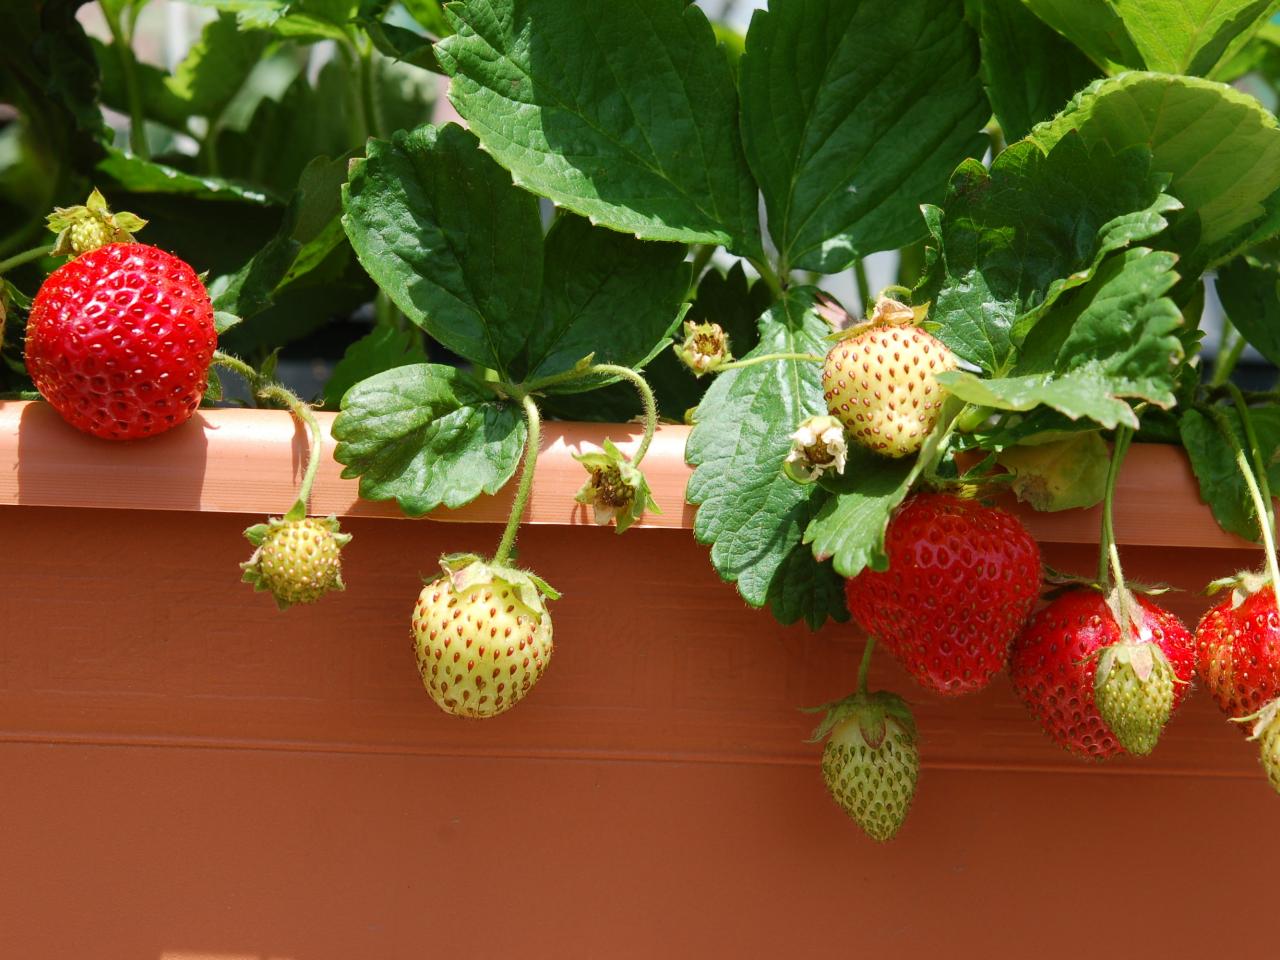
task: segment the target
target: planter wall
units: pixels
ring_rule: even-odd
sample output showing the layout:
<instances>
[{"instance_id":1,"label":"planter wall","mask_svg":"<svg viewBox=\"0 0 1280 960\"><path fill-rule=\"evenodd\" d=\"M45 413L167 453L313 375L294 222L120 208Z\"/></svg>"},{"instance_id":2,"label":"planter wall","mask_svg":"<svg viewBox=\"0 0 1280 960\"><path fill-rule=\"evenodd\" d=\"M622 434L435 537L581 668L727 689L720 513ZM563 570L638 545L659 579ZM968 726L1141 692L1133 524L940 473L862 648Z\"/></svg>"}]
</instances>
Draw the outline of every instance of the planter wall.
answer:
<instances>
[{"instance_id":1,"label":"planter wall","mask_svg":"<svg viewBox=\"0 0 1280 960\"><path fill-rule=\"evenodd\" d=\"M418 522L401 519L394 505L365 503L328 459L312 507L345 516L347 593L283 614L237 579L245 525L289 506L304 450L286 413L209 410L175 433L129 446L98 442L68 429L44 405L0 404L0 537L11 557L0 596L0 958L384 960L430 957L622 957L821 956L835 950L954 957L1191 956L1220 946L1227 923L1242 958L1271 956L1269 876L1280 859L1279 802L1262 781L1254 753L1203 694L1191 698L1150 760L1083 766L1045 739L1001 679L981 695L945 702L921 693L882 655L872 678L911 699L920 723L924 764L916 806L898 841L882 848L865 839L826 796L807 735L815 720L796 710L849 692L862 642L850 627L783 629L719 581L688 529L682 427L661 430L645 466L663 511L623 537L595 526L571 498L582 477L568 450L605 436L601 426L549 423L521 555L566 594L553 608L558 643L552 667L529 700L504 719L477 724L445 718L419 688L406 626L419 581L441 551L492 549L509 501L499 497ZM1121 478L1116 517L1130 575L1196 591L1207 580L1255 562L1258 554L1214 525L1177 450L1136 447ZM1096 515L1026 515L1053 566L1088 571L1094 563ZM1174 595L1169 604L1192 622L1207 602L1193 591Z\"/></svg>"}]
</instances>

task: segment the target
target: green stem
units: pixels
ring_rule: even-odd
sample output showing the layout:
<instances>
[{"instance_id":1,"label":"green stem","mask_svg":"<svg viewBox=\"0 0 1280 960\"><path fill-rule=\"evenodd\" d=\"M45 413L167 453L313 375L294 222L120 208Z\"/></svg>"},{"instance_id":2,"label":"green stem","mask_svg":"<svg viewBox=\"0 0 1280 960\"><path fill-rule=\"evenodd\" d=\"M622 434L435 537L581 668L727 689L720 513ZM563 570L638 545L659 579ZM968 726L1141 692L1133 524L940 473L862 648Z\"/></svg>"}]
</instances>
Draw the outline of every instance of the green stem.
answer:
<instances>
[{"instance_id":1,"label":"green stem","mask_svg":"<svg viewBox=\"0 0 1280 960\"><path fill-rule=\"evenodd\" d=\"M787 360L820 363L824 362L824 357L806 353L774 353L728 362L717 367L714 372L721 372L734 369L740 369L766 362L781 360Z\"/></svg>"},{"instance_id":2,"label":"green stem","mask_svg":"<svg viewBox=\"0 0 1280 960\"><path fill-rule=\"evenodd\" d=\"M365 85L362 66L362 56L354 41L349 37L338 42L337 46L342 53L350 80L347 85L348 117L349 135L352 141L352 146L363 152L370 133L369 118L366 111Z\"/></svg>"},{"instance_id":3,"label":"green stem","mask_svg":"<svg viewBox=\"0 0 1280 960\"><path fill-rule=\"evenodd\" d=\"M1245 437L1252 459L1257 481L1265 508L1265 521L1268 527L1274 530L1275 526L1274 506L1269 485L1268 466L1264 459L1248 406L1240 389L1233 383L1228 383L1226 387L1231 396L1241 420L1245 433Z\"/></svg>"},{"instance_id":4,"label":"green stem","mask_svg":"<svg viewBox=\"0 0 1280 960\"><path fill-rule=\"evenodd\" d=\"M540 443L540 416L536 404L527 393L520 397L524 408L528 427L525 454L523 460L519 482L509 518L501 540L493 558L494 565L502 565L507 562L514 547L519 526L531 493Z\"/></svg>"},{"instance_id":5,"label":"green stem","mask_svg":"<svg viewBox=\"0 0 1280 960\"><path fill-rule=\"evenodd\" d=\"M1210 389L1222 387L1227 383L1239 360L1247 344L1247 340L1236 332L1234 338L1225 350L1220 350L1215 365L1213 374L1208 385ZM1227 338L1224 332L1224 343Z\"/></svg>"},{"instance_id":6,"label":"green stem","mask_svg":"<svg viewBox=\"0 0 1280 960\"><path fill-rule=\"evenodd\" d=\"M876 641L874 637L868 636L862 656L859 668L857 682L857 694L863 694L867 693L869 672Z\"/></svg>"},{"instance_id":7,"label":"green stem","mask_svg":"<svg viewBox=\"0 0 1280 960\"><path fill-rule=\"evenodd\" d=\"M374 299L375 320L378 325L397 330L404 330L404 317L383 289L378 289Z\"/></svg>"},{"instance_id":8,"label":"green stem","mask_svg":"<svg viewBox=\"0 0 1280 960\"><path fill-rule=\"evenodd\" d=\"M1227 439L1233 450L1237 467L1250 494L1259 523L1267 565L1275 597L1280 607L1280 566L1277 562L1276 550L1272 526L1268 521L1271 512L1250 464L1249 459L1227 417L1220 407L1210 407L1209 411L1222 435Z\"/></svg>"},{"instance_id":9,"label":"green stem","mask_svg":"<svg viewBox=\"0 0 1280 960\"><path fill-rule=\"evenodd\" d=\"M782 283L778 274L766 260L758 258L747 258L750 263L773 293L775 298L780 299L783 294Z\"/></svg>"},{"instance_id":10,"label":"green stem","mask_svg":"<svg viewBox=\"0 0 1280 960\"><path fill-rule=\"evenodd\" d=\"M1103 507L1101 540L1098 573L1098 582L1109 588L1114 572L1115 583L1123 593L1125 589L1123 574L1120 566L1114 527L1114 497L1121 466L1134 434L1130 427L1120 427L1116 431L1110 463L1108 469Z\"/></svg>"},{"instance_id":11,"label":"green stem","mask_svg":"<svg viewBox=\"0 0 1280 960\"><path fill-rule=\"evenodd\" d=\"M0 261L0 276L14 268L52 254L54 247L53 243L33 248Z\"/></svg>"},{"instance_id":12,"label":"green stem","mask_svg":"<svg viewBox=\"0 0 1280 960\"><path fill-rule=\"evenodd\" d=\"M860 258L855 261L853 269L856 286L863 316L869 316L873 307L871 299L870 287L864 260Z\"/></svg>"},{"instance_id":13,"label":"green stem","mask_svg":"<svg viewBox=\"0 0 1280 960\"><path fill-rule=\"evenodd\" d=\"M294 415L308 427L311 433L311 443L309 448L307 464L298 494L298 500L303 503L304 507L308 504L314 482L318 472L324 439L320 425L311 408L291 391L276 382L263 386L257 394L264 399L274 399L285 404Z\"/></svg>"},{"instance_id":14,"label":"green stem","mask_svg":"<svg viewBox=\"0 0 1280 960\"><path fill-rule=\"evenodd\" d=\"M641 442L632 458L632 464L638 467L646 454L656 430L658 416L656 399L653 391L643 376L628 367L610 364L599 364L588 368L588 373L611 375L628 381L637 389L644 407L645 425L644 434Z\"/></svg>"},{"instance_id":15,"label":"green stem","mask_svg":"<svg viewBox=\"0 0 1280 960\"><path fill-rule=\"evenodd\" d=\"M99 3L100 7L113 40L113 45L119 58L130 115L130 144L133 154L145 160L151 159L146 138L145 117L137 74L137 65L130 42L123 28L118 15L109 3Z\"/></svg>"},{"instance_id":16,"label":"green stem","mask_svg":"<svg viewBox=\"0 0 1280 960\"><path fill-rule=\"evenodd\" d=\"M262 380L260 373L249 364L229 354L219 351L215 351L212 360L213 366L220 366L234 371L244 379L252 392L257 393L258 386Z\"/></svg>"},{"instance_id":17,"label":"green stem","mask_svg":"<svg viewBox=\"0 0 1280 960\"><path fill-rule=\"evenodd\" d=\"M371 136L381 136L383 132L382 112L373 67L372 51L367 48L359 55L360 81L363 112L366 118L367 130Z\"/></svg>"}]
</instances>

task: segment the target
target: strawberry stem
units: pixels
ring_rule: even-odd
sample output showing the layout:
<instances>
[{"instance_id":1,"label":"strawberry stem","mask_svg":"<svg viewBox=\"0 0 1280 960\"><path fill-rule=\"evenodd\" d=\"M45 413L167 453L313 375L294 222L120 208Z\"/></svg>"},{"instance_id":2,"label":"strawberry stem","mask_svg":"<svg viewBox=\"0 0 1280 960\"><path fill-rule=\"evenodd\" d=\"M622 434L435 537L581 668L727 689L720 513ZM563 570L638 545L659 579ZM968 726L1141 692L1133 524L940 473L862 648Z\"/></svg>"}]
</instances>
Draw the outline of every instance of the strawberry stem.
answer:
<instances>
[{"instance_id":1,"label":"strawberry stem","mask_svg":"<svg viewBox=\"0 0 1280 960\"><path fill-rule=\"evenodd\" d=\"M507 524L493 559L495 565L506 564L514 547L519 526L530 497L540 444L540 416L536 404L528 394L522 394L520 398L525 410L527 425L527 439L519 483Z\"/></svg>"},{"instance_id":2,"label":"strawberry stem","mask_svg":"<svg viewBox=\"0 0 1280 960\"><path fill-rule=\"evenodd\" d=\"M860 663L857 681L857 693L864 695L867 691L870 666L876 643L875 637L868 636Z\"/></svg>"},{"instance_id":3,"label":"strawberry stem","mask_svg":"<svg viewBox=\"0 0 1280 960\"><path fill-rule=\"evenodd\" d=\"M1233 450L1237 466L1251 497L1260 528L1268 572L1278 607L1280 607L1280 566L1277 562L1276 549L1273 533L1273 520L1270 506L1264 496L1247 455L1236 433L1222 408L1218 406L1208 407L1209 412L1218 428ZM1244 406L1239 410L1247 438L1252 446L1256 447L1257 442L1248 408Z\"/></svg>"},{"instance_id":4,"label":"strawberry stem","mask_svg":"<svg viewBox=\"0 0 1280 960\"><path fill-rule=\"evenodd\" d=\"M820 363L824 361L825 357L804 353L772 353L730 362L719 365L716 369L717 373L729 370L745 368L769 361L785 360Z\"/></svg>"},{"instance_id":5,"label":"strawberry stem","mask_svg":"<svg viewBox=\"0 0 1280 960\"><path fill-rule=\"evenodd\" d=\"M16 267L52 254L54 247L53 243L30 249L0 261L0 275Z\"/></svg>"},{"instance_id":6,"label":"strawberry stem","mask_svg":"<svg viewBox=\"0 0 1280 960\"><path fill-rule=\"evenodd\" d=\"M1233 383L1227 383L1226 388L1231 396L1241 419L1247 444L1252 457L1256 478L1266 511L1266 523L1269 528L1275 529L1274 507L1270 490L1267 465L1263 459L1259 442L1249 409L1244 397L1238 386Z\"/></svg>"},{"instance_id":7,"label":"strawberry stem","mask_svg":"<svg viewBox=\"0 0 1280 960\"><path fill-rule=\"evenodd\" d=\"M314 482L317 475L323 446L323 433L317 419L309 406L295 394L280 384L272 382L264 385L258 390L258 396L267 399L275 399L285 404L294 416L310 429L311 437L307 463L298 494L298 500L304 507L308 504Z\"/></svg>"},{"instance_id":8,"label":"strawberry stem","mask_svg":"<svg viewBox=\"0 0 1280 960\"><path fill-rule=\"evenodd\" d=\"M656 399L652 389L643 376L628 367L610 364L598 364L590 367L587 372L616 376L631 383L639 394L644 407L645 427L643 438L632 458L632 464L638 467L647 452L656 430L658 413Z\"/></svg>"},{"instance_id":9,"label":"strawberry stem","mask_svg":"<svg viewBox=\"0 0 1280 960\"><path fill-rule=\"evenodd\" d=\"M1133 434L1132 428L1121 426L1116 432L1108 471L1103 505L1101 539L1098 572L1098 582L1108 588L1112 583L1112 572L1114 571L1115 582L1123 591L1124 587L1123 573L1120 567L1114 527L1114 496L1121 465L1129 447Z\"/></svg>"}]
</instances>

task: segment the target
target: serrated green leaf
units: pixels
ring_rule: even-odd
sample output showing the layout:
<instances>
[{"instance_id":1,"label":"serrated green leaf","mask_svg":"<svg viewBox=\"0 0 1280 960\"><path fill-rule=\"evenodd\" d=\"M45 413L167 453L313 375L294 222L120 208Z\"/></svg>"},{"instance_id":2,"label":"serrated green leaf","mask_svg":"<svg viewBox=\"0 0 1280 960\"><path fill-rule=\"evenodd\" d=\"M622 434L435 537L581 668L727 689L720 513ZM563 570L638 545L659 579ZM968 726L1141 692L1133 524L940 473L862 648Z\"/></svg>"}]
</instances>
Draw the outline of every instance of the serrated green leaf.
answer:
<instances>
[{"instance_id":1,"label":"serrated green leaf","mask_svg":"<svg viewBox=\"0 0 1280 960\"><path fill-rule=\"evenodd\" d=\"M830 559L835 572L846 578L856 577L865 568L887 570L888 558L884 548L885 531L894 511L909 492L909 480L914 464L913 460L880 457L860 447L851 449L842 479L832 482L840 491L824 503L804 532L804 541L819 560Z\"/></svg>"},{"instance_id":2,"label":"serrated green leaf","mask_svg":"<svg viewBox=\"0 0 1280 960\"><path fill-rule=\"evenodd\" d=\"M989 171L976 161L965 161L952 178L944 211L928 206L926 213L938 258L932 268L942 277L929 318L941 338L958 356L991 372L1007 372L1018 340L1063 292L1087 281L1107 253L1156 235L1168 225L1163 214L1177 207L1150 174L1150 156L1138 146L1116 154L1103 142L1088 150L1078 136L1066 135L1047 154L1026 140L1000 153Z\"/></svg>"},{"instance_id":3,"label":"serrated green leaf","mask_svg":"<svg viewBox=\"0 0 1280 960\"><path fill-rule=\"evenodd\" d=\"M1018 499L1031 505L1035 510L1048 512L1091 507L1104 499L1111 451L1096 431L1089 431L1043 443L1009 447L999 453L997 460L1013 477L1011 487Z\"/></svg>"},{"instance_id":4,"label":"serrated green leaf","mask_svg":"<svg viewBox=\"0 0 1280 960\"><path fill-rule=\"evenodd\" d=\"M120 189L139 194L179 194L196 199L240 201L266 206L281 202L279 197L259 187L234 180L191 174L108 147L105 156L96 166L97 173L112 180Z\"/></svg>"},{"instance_id":5,"label":"serrated green leaf","mask_svg":"<svg viewBox=\"0 0 1280 960\"><path fill-rule=\"evenodd\" d=\"M170 76L163 79L165 93L173 102L173 108L191 114L215 118L237 93L257 63L269 39L263 34L242 34L232 16L222 16L205 25L199 38Z\"/></svg>"},{"instance_id":6,"label":"serrated green leaf","mask_svg":"<svg viewBox=\"0 0 1280 960\"><path fill-rule=\"evenodd\" d=\"M740 73L743 139L747 157L765 198L770 232L786 267L836 274L871 252L903 246L926 235L917 207L941 198L949 175L960 159L980 156L988 143L980 132L990 113L978 76L978 44L956 0L788 0L754 13Z\"/></svg>"},{"instance_id":7,"label":"serrated green leaf","mask_svg":"<svg viewBox=\"0 0 1280 960\"><path fill-rule=\"evenodd\" d=\"M1113 0L1022 0L1038 17L1068 39L1101 67L1112 68L1118 66L1139 67L1143 65L1142 58L1114 7Z\"/></svg>"},{"instance_id":8,"label":"serrated green leaf","mask_svg":"<svg viewBox=\"0 0 1280 960\"><path fill-rule=\"evenodd\" d=\"M1232 446L1210 415L1196 409L1188 409L1181 414L1179 432L1199 485L1201 499L1209 505L1216 521L1223 529L1255 542L1260 542L1260 531L1247 487L1239 471ZM1251 408L1250 415L1263 455L1280 449L1280 405ZM1223 406L1223 412L1242 449L1248 448L1237 410ZM1271 459L1267 476L1273 490L1280 489L1280 462Z\"/></svg>"},{"instance_id":9,"label":"serrated green leaf","mask_svg":"<svg viewBox=\"0 0 1280 960\"><path fill-rule=\"evenodd\" d=\"M794 546L783 559L770 583L767 599L771 613L780 623L791 624L802 619L810 629L817 630L829 619L841 623L848 621L849 615L845 600L845 581L830 564L817 561L812 552L803 542ZM826 500L818 495L806 501L805 514L798 519L802 527L807 527L812 515Z\"/></svg>"},{"instance_id":10,"label":"serrated green leaf","mask_svg":"<svg viewBox=\"0 0 1280 960\"><path fill-rule=\"evenodd\" d=\"M214 319L215 331L219 336L242 322L242 318L234 314L223 311L216 311L214 314Z\"/></svg>"},{"instance_id":11,"label":"serrated green leaf","mask_svg":"<svg viewBox=\"0 0 1280 960\"><path fill-rule=\"evenodd\" d=\"M1173 74L1207 75L1219 61L1244 44L1252 34L1280 5L1276 0L1108 0L1149 70Z\"/></svg>"},{"instance_id":12,"label":"serrated green leaf","mask_svg":"<svg viewBox=\"0 0 1280 960\"><path fill-rule=\"evenodd\" d=\"M1029 137L1047 150L1068 136L1080 136L1091 148L1104 143L1116 152L1139 146L1151 152L1153 169L1170 175L1168 190L1186 209L1174 224L1181 229L1180 242L1172 248L1194 263L1208 262L1231 249L1268 213L1268 202L1280 189L1280 124L1255 99L1222 84L1198 78L1147 73L1130 73L1096 83L1080 93L1060 116L1036 128Z\"/></svg>"},{"instance_id":13,"label":"serrated green leaf","mask_svg":"<svg viewBox=\"0 0 1280 960\"><path fill-rule=\"evenodd\" d=\"M498 400L482 381L456 368L428 363L397 367L363 381L345 393L342 413L336 418L332 432L338 444L333 457L344 465L343 478L360 477L360 496L370 500L396 499L405 513L416 517L441 506L460 507L483 493L496 493L513 475L526 441L526 425L518 406Z\"/></svg>"},{"instance_id":14,"label":"serrated green leaf","mask_svg":"<svg viewBox=\"0 0 1280 960\"><path fill-rule=\"evenodd\" d=\"M649 239L723 244L746 256L760 253L756 188L741 151L736 122L736 93L729 67L703 12L678 0L466 0L445 7L456 34L436 46L437 57L452 79L450 98L489 152L514 174L515 182L605 226Z\"/></svg>"},{"instance_id":15,"label":"serrated green leaf","mask_svg":"<svg viewBox=\"0 0 1280 960\"><path fill-rule=\"evenodd\" d=\"M473 135L453 124L438 129L429 125L397 133L391 141L370 140L367 158L354 161L343 194L345 230L362 265L406 316L455 353L505 374L519 355L540 302L543 262L542 228L536 198L512 187L509 175L481 151Z\"/></svg>"},{"instance_id":16,"label":"serrated green leaf","mask_svg":"<svg viewBox=\"0 0 1280 960\"><path fill-rule=\"evenodd\" d=\"M241 318L252 317L270 307L282 287L320 264L342 240L341 228L338 224L341 207L341 191L346 175L346 160L317 157L304 170L275 237L270 240L236 271L219 277L209 285L215 310L230 312Z\"/></svg>"},{"instance_id":17,"label":"serrated green leaf","mask_svg":"<svg viewBox=\"0 0 1280 960\"><path fill-rule=\"evenodd\" d=\"M529 381L569 371L585 356L594 355L595 361L632 367L648 360L658 346L669 338L689 286L689 270L683 245L648 242L593 226L580 217L565 214L556 220L545 240L542 297L538 323L531 331L518 379ZM553 393L572 393L596 388L608 380L571 381L548 389Z\"/></svg>"},{"instance_id":18,"label":"serrated green leaf","mask_svg":"<svg viewBox=\"0 0 1280 960\"><path fill-rule=\"evenodd\" d=\"M1099 76L1099 69L1080 50L1032 14L1020 0L968 0L980 37L982 75L988 98L1007 142L1011 143L1024 137L1035 124L1049 119L1066 105L1077 91Z\"/></svg>"},{"instance_id":19,"label":"serrated green leaf","mask_svg":"<svg viewBox=\"0 0 1280 960\"><path fill-rule=\"evenodd\" d=\"M795 427L808 416L825 413L819 364L790 361L772 361L719 374L697 409L686 449L686 459L696 467L685 493L690 503L699 505L694 526L696 540L712 545L711 562L724 580L735 582L742 597L754 607L765 605L781 569L799 543L811 513L810 498L826 496L816 485L804 486L789 480L781 470ZM815 287L794 288L761 318L759 346L747 356L778 352L825 353L828 327L814 309Z\"/></svg>"},{"instance_id":20,"label":"serrated green leaf","mask_svg":"<svg viewBox=\"0 0 1280 960\"><path fill-rule=\"evenodd\" d=\"M1073 419L1087 418L1109 429L1122 424L1136 429L1140 423L1130 406L1116 394L1117 384L1094 362L1060 375L1045 373L983 380L969 372L957 371L940 374L939 379L951 394L967 402L1002 410L1029 411L1043 405L1051 407Z\"/></svg>"},{"instance_id":21,"label":"serrated green leaf","mask_svg":"<svg viewBox=\"0 0 1280 960\"><path fill-rule=\"evenodd\" d=\"M337 408L346 392L356 384L384 371L402 366L425 363L428 358L421 342L421 334L413 330L400 330L386 326L377 326L369 333L348 347L342 358L335 366L324 388L324 405L329 408Z\"/></svg>"},{"instance_id":22,"label":"serrated green leaf","mask_svg":"<svg viewBox=\"0 0 1280 960\"><path fill-rule=\"evenodd\" d=\"M1240 333L1271 363L1280 365L1280 266L1252 258L1238 257L1217 271L1216 290L1228 317Z\"/></svg>"}]
</instances>

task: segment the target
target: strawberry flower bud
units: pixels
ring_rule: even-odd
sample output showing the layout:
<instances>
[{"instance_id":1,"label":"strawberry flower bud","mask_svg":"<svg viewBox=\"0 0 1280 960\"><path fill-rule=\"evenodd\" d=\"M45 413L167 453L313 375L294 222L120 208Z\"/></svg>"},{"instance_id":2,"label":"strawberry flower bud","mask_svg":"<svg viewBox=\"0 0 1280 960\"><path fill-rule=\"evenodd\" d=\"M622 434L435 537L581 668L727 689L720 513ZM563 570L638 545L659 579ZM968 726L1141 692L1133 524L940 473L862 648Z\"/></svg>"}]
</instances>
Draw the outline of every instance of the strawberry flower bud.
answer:
<instances>
[{"instance_id":1,"label":"strawberry flower bud","mask_svg":"<svg viewBox=\"0 0 1280 960\"><path fill-rule=\"evenodd\" d=\"M594 523L603 526L615 520L617 532L622 533L647 511L661 512L652 497L650 489L642 473L610 440L605 439L603 452L593 452L573 455L588 471L588 480L575 496L575 501L592 507Z\"/></svg>"},{"instance_id":2,"label":"strawberry flower bud","mask_svg":"<svg viewBox=\"0 0 1280 960\"><path fill-rule=\"evenodd\" d=\"M848 448L843 426L837 418L829 415L807 417L791 436L792 446L784 462L784 473L797 483L812 483L829 470L842 475L846 464Z\"/></svg>"},{"instance_id":3,"label":"strawberry flower bud","mask_svg":"<svg viewBox=\"0 0 1280 960\"><path fill-rule=\"evenodd\" d=\"M685 321L685 340L675 347L676 354L689 370L698 376L713 372L725 364L733 360L728 336L720 325L713 323L696 323Z\"/></svg>"}]
</instances>

